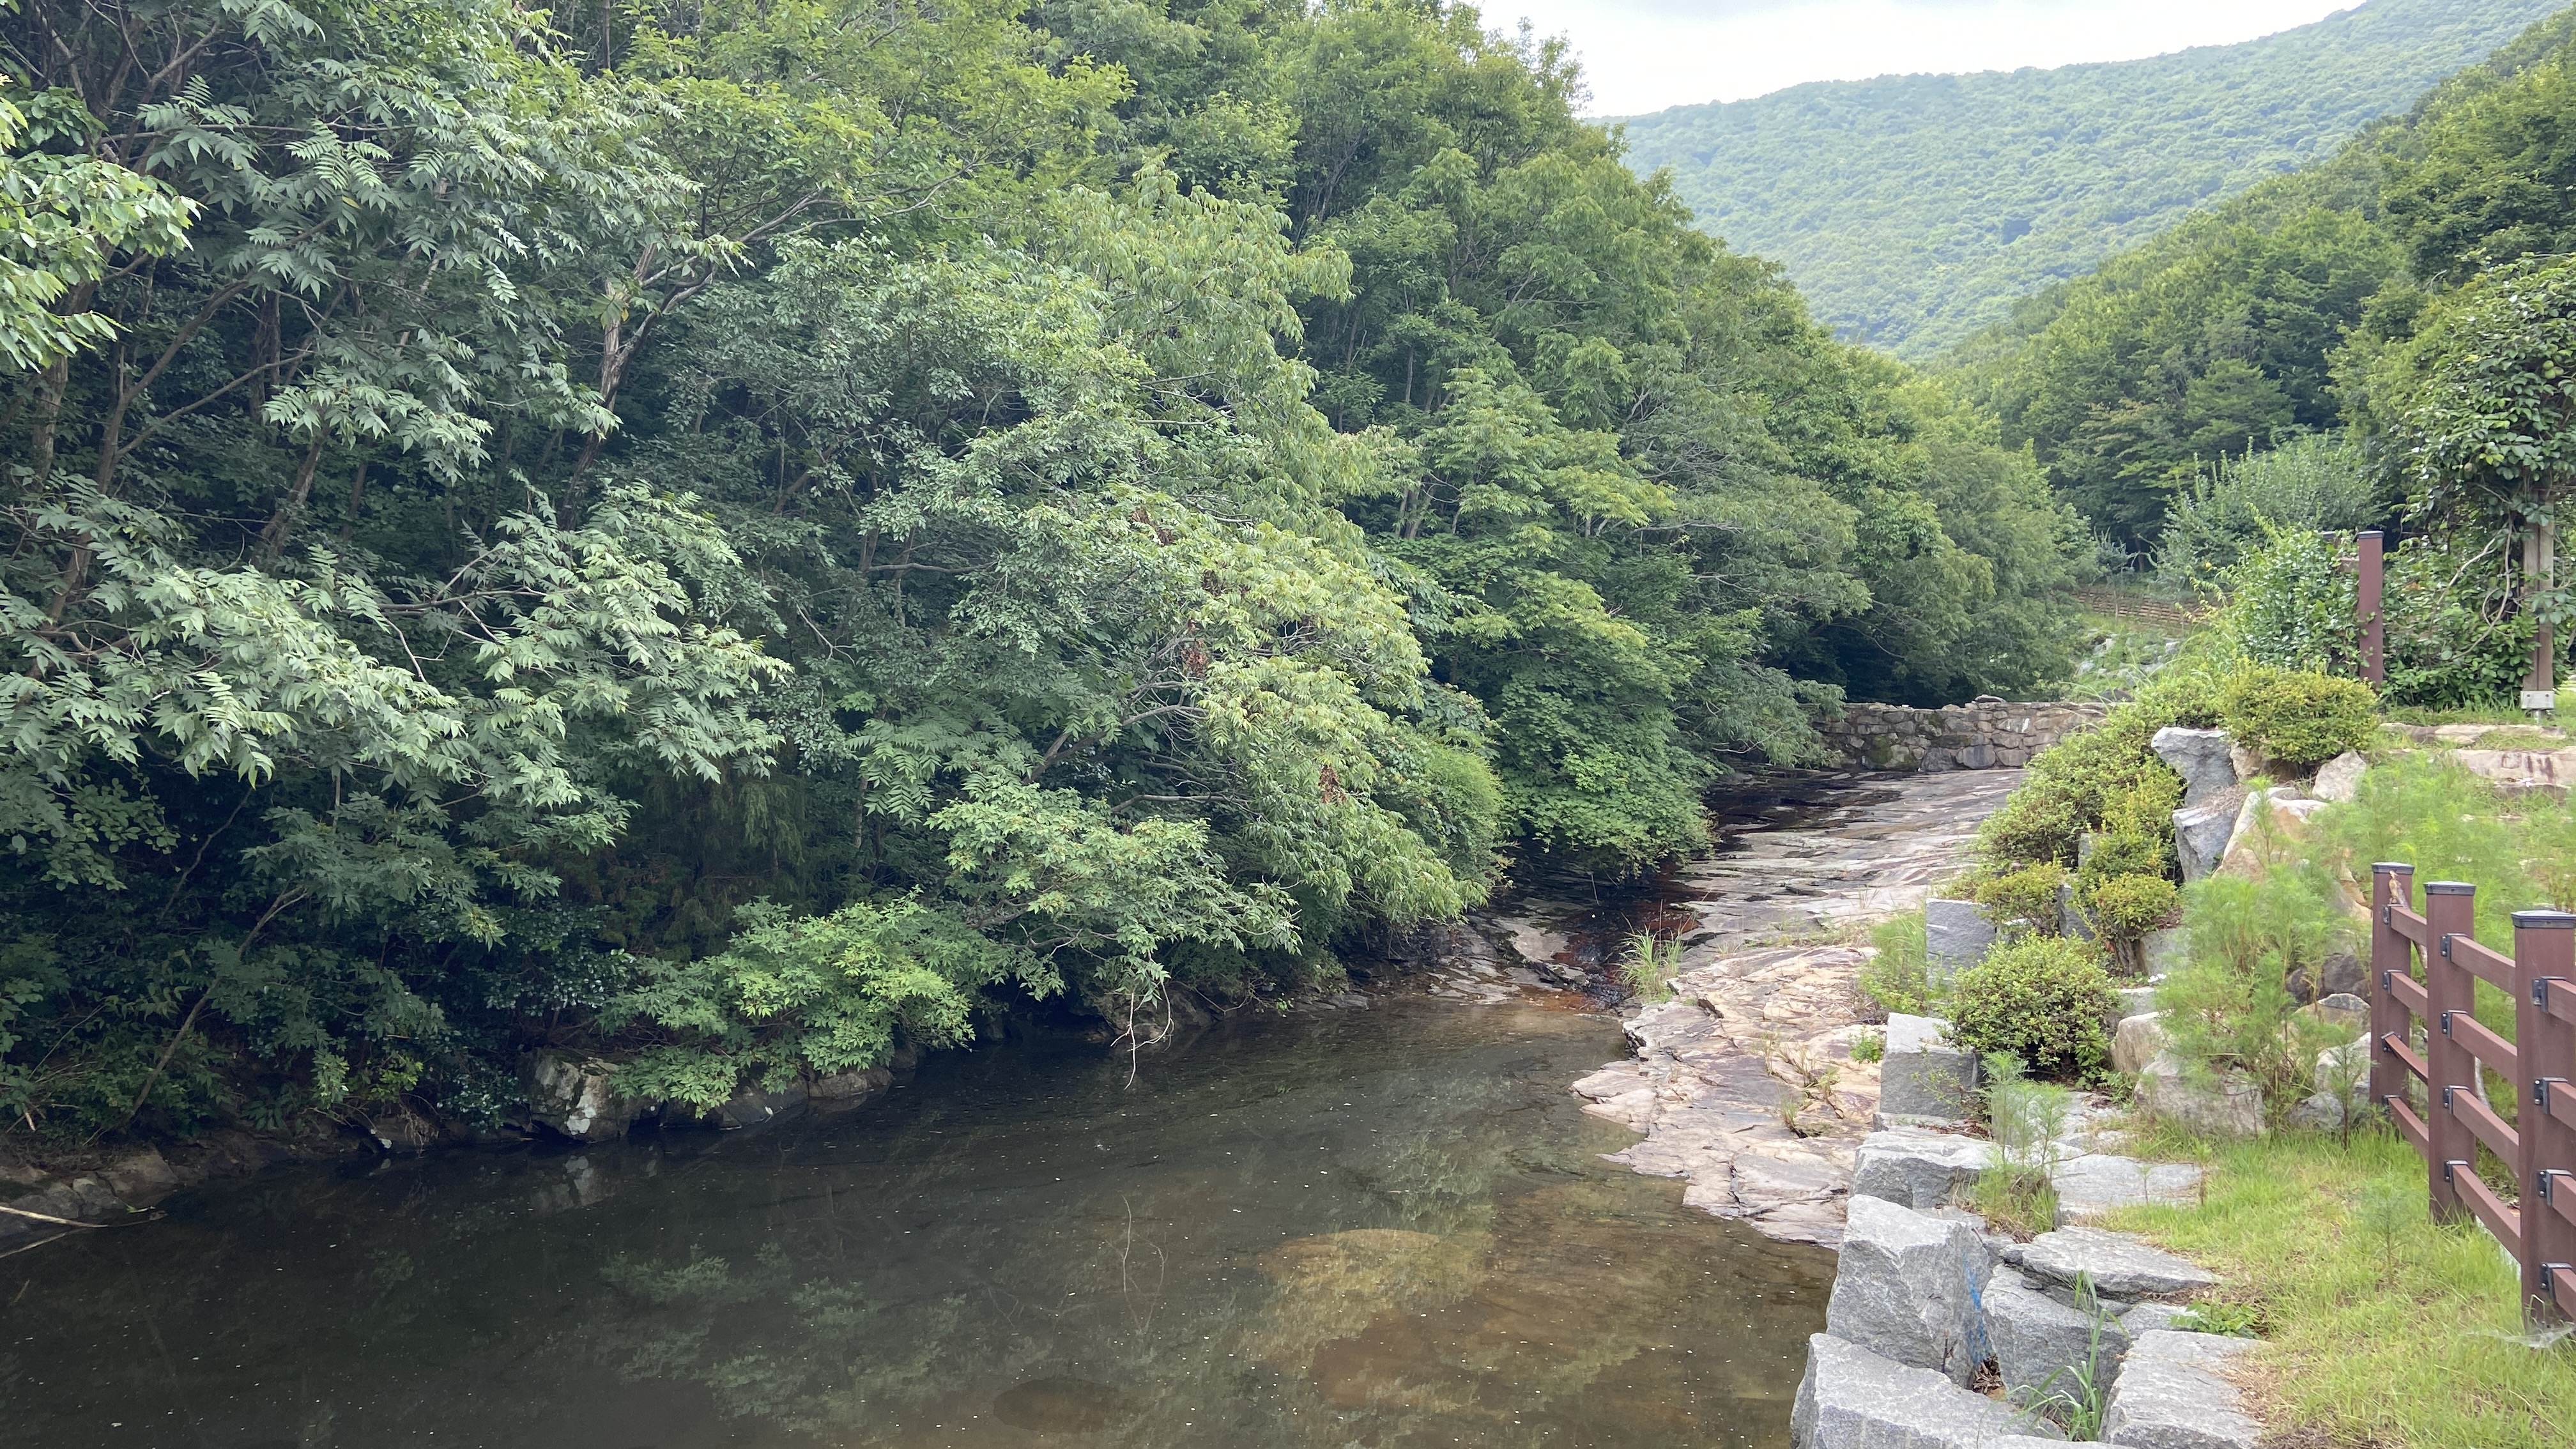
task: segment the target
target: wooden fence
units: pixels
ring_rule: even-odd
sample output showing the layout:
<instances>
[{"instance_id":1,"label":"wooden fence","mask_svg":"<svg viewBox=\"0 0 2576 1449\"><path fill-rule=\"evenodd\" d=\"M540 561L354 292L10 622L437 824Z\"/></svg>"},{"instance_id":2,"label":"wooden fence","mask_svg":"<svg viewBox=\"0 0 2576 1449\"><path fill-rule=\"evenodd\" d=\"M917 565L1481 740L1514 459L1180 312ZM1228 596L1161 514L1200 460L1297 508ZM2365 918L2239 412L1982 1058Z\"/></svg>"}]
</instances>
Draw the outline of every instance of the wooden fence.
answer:
<instances>
[{"instance_id":1,"label":"wooden fence","mask_svg":"<svg viewBox=\"0 0 2576 1449\"><path fill-rule=\"evenodd\" d=\"M2511 956L2474 940L2474 885L2428 881L2418 913L2411 865L2374 865L2370 1093L2427 1161L2432 1210L2443 1221L2472 1216L2488 1228L2520 1265L2523 1310L2533 1324L2576 1318L2576 914L2541 910L2516 912ZM2514 1007L2514 1039L2509 1041L2476 1016L2476 985L2482 980L2506 995ZM2481 1143L2515 1173L2519 1205L2509 1205L2476 1171ZM2511 1122L2481 1087L2481 1065L2511 1085ZM2414 1046L2420 1020L2424 1048Z\"/></svg>"}]
</instances>

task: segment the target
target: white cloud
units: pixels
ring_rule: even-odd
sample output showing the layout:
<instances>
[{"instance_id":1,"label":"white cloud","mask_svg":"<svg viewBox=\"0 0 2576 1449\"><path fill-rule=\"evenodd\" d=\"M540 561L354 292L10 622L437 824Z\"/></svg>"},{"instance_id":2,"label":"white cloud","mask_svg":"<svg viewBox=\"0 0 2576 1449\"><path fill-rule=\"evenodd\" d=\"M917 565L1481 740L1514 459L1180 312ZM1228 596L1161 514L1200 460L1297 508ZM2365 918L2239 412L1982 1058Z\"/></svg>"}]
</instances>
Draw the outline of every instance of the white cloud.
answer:
<instances>
[{"instance_id":1,"label":"white cloud","mask_svg":"<svg viewBox=\"0 0 2576 1449\"><path fill-rule=\"evenodd\" d=\"M1486 25L1508 31L1526 17L1541 35L1565 34L1580 56L1593 93L1593 115L1637 114L1674 105L1745 98L1810 80L1859 79L1890 73L1975 71L2139 58L2194 46L2238 42L2308 23L2355 4L2355 0L1939 0L1483 0Z\"/></svg>"}]
</instances>

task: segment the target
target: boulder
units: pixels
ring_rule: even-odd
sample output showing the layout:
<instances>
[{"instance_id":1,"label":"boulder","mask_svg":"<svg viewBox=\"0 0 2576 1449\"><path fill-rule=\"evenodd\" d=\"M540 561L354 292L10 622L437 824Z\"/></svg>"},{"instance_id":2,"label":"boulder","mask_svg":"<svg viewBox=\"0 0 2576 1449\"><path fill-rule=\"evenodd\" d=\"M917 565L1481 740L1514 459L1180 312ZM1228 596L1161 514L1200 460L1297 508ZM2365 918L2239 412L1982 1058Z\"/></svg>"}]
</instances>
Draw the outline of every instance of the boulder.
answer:
<instances>
[{"instance_id":1,"label":"boulder","mask_svg":"<svg viewBox=\"0 0 2576 1449\"><path fill-rule=\"evenodd\" d=\"M2348 751L2325 763L2317 772L2310 793L2317 799L2331 803L2349 803L2356 799L2361 781L2368 768L2367 760L2359 753Z\"/></svg>"},{"instance_id":2,"label":"boulder","mask_svg":"<svg viewBox=\"0 0 2576 1449\"><path fill-rule=\"evenodd\" d=\"M2294 1129L2327 1132L2339 1131L2345 1119L2345 1105L2330 1093L2317 1093L2305 1098L2289 1110L2286 1118L2287 1124Z\"/></svg>"},{"instance_id":3,"label":"boulder","mask_svg":"<svg viewBox=\"0 0 2576 1449\"><path fill-rule=\"evenodd\" d=\"M728 1101L705 1115L720 1129L733 1130L762 1126L789 1112L806 1104L807 1090L802 1083L792 1083L778 1091L763 1091L746 1086L740 1087Z\"/></svg>"},{"instance_id":4,"label":"boulder","mask_svg":"<svg viewBox=\"0 0 2576 1449\"><path fill-rule=\"evenodd\" d=\"M2345 991L2336 991L2301 1009L2306 1014L2327 1025L2344 1031L2366 1033L2370 1019L2370 1007L2361 997Z\"/></svg>"},{"instance_id":5,"label":"boulder","mask_svg":"<svg viewBox=\"0 0 2576 1449\"><path fill-rule=\"evenodd\" d=\"M2297 844L2307 837L2310 818L2325 808L2325 802L2303 798L2283 787L2246 797L2216 870L2227 873L2259 878L2270 866L2268 852Z\"/></svg>"},{"instance_id":6,"label":"boulder","mask_svg":"<svg viewBox=\"0 0 2576 1449\"><path fill-rule=\"evenodd\" d=\"M99 1175L118 1199L132 1207L149 1207L178 1190L181 1185L177 1174L157 1150L148 1148L120 1157L101 1170Z\"/></svg>"},{"instance_id":7,"label":"boulder","mask_svg":"<svg viewBox=\"0 0 2576 1449\"><path fill-rule=\"evenodd\" d=\"M2178 926L2148 933L2143 939L2141 953L2149 980L2153 982L2189 963L2189 949L2187 928Z\"/></svg>"},{"instance_id":8,"label":"boulder","mask_svg":"<svg viewBox=\"0 0 2576 1449\"><path fill-rule=\"evenodd\" d=\"M1946 1043L1947 1023L1934 1018L1891 1013L1885 1029L1884 1053L1880 1066L1880 1111L1891 1115L1949 1119L1965 1118L1977 1080L1977 1064L1973 1055Z\"/></svg>"},{"instance_id":9,"label":"boulder","mask_svg":"<svg viewBox=\"0 0 2576 1449\"><path fill-rule=\"evenodd\" d=\"M2201 1202L2203 1170L2194 1164L2153 1162L2117 1155L2098 1153L2078 1156L2057 1166L2051 1177L2057 1200L2055 1227L2088 1224L2120 1209L2146 1205L2190 1206Z\"/></svg>"},{"instance_id":10,"label":"boulder","mask_svg":"<svg viewBox=\"0 0 2576 1449\"><path fill-rule=\"evenodd\" d=\"M2134 1305L2120 1316L2120 1325L2132 1340L2148 1332L2170 1328L2190 1311L2187 1305L2150 1301Z\"/></svg>"},{"instance_id":11,"label":"boulder","mask_svg":"<svg viewBox=\"0 0 2576 1449\"><path fill-rule=\"evenodd\" d=\"M2262 1426L2244 1408L2237 1389L2224 1372L2232 1360L2255 1347L2254 1340L2156 1329L2135 1338L2105 1408L2101 1440L2136 1449L2255 1449L2263 1436Z\"/></svg>"},{"instance_id":12,"label":"boulder","mask_svg":"<svg viewBox=\"0 0 2576 1449\"><path fill-rule=\"evenodd\" d=\"M2002 1382L2007 1390L2042 1395L2059 1390L2078 1394L2077 1375L2084 1375L2096 1386L2107 1385L2128 1345L2129 1334L2102 1308L2089 1312L1999 1276L1982 1297L1987 1333Z\"/></svg>"},{"instance_id":13,"label":"boulder","mask_svg":"<svg viewBox=\"0 0 2576 1449\"><path fill-rule=\"evenodd\" d=\"M2336 995L2366 998L2373 982L2357 954L2350 951L2334 951L2325 956L2312 977L2307 963L2296 965L2285 975L2285 988L2294 999L2305 1001Z\"/></svg>"},{"instance_id":14,"label":"boulder","mask_svg":"<svg viewBox=\"0 0 2576 1449\"><path fill-rule=\"evenodd\" d=\"M2551 751L2463 749L2450 753L2450 761L2492 782L2507 793L2542 790L2564 793L2576 782L2576 748Z\"/></svg>"},{"instance_id":15,"label":"boulder","mask_svg":"<svg viewBox=\"0 0 2576 1449\"><path fill-rule=\"evenodd\" d=\"M806 1087L809 1099L816 1102L853 1102L886 1090L892 1083L892 1072L882 1066L837 1073L816 1079Z\"/></svg>"},{"instance_id":16,"label":"boulder","mask_svg":"<svg viewBox=\"0 0 2576 1449\"><path fill-rule=\"evenodd\" d=\"M1987 1355L1976 1301L1991 1271L1992 1263L1981 1234L1968 1222L1926 1216L1876 1197L1856 1196L1850 1199L1835 1281L1827 1303L1827 1332L1902 1365L1938 1372L1963 1386Z\"/></svg>"},{"instance_id":17,"label":"boulder","mask_svg":"<svg viewBox=\"0 0 2576 1449\"><path fill-rule=\"evenodd\" d=\"M1910 1128L1901 1128L1871 1133L1859 1147L1851 1193L1892 1202L1921 1211L1946 1207L1962 1189L1975 1181L1992 1159L1992 1144L1980 1139Z\"/></svg>"},{"instance_id":18,"label":"boulder","mask_svg":"<svg viewBox=\"0 0 2576 1449\"><path fill-rule=\"evenodd\" d=\"M2005 1259L2031 1276L2071 1288L2081 1280L2088 1281L2095 1293L2120 1298L2185 1294L2215 1285L2216 1277L2185 1259L2149 1245L2133 1235L2086 1227L2068 1227L2045 1232L2007 1252Z\"/></svg>"},{"instance_id":19,"label":"boulder","mask_svg":"<svg viewBox=\"0 0 2576 1449\"><path fill-rule=\"evenodd\" d=\"M2114 995L2119 1004L2112 1024L2131 1016L2146 1014L2156 1010L2157 987L2152 985L2115 988Z\"/></svg>"},{"instance_id":20,"label":"boulder","mask_svg":"<svg viewBox=\"0 0 2576 1449\"><path fill-rule=\"evenodd\" d=\"M531 1052L522 1062L522 1074L533 1117L539 1123L567 1137L587 1142L621 1137L649 1103L617 1093L612 1085L615 1068L612 1063L553 1050Z\"/></svg>"},{"instance_id":21,"label":"boulder","mask_svg":"<svg viewBox=\"0 0 2576 1449\"><path fill-rule=\"evenodd\" d=\"M2223 795L2173 812L2177 858L2186 884L2211 875L2227 851L2241 808L2233 795Z\"/></svg>"},{"instance_id":22,"label":"boulder","mask_svg":"<svg viewBox=\"0 0 2576 1449\"><path fill-rule=\"evenodd\" d=\"M2168 1050L2157 1053L2141 1071L2135 1100L2145 1111L2203 1134L2229 1138L2261 1136L2265 1126L2261 1088L2241 1069L2215 1081L2190 1081L2179 1058Z\"/></svg>"},{"instance_id":23,"label":"boulder","mask_svg":"<svg viewBox=\"0 0 2576 1449\"><path fill-rule=\"evenodd\" d=\"M2224 730L2192 729L2169 726L2158 730L2150 741L2152 751L2181 777L2185 785L2184 805L2191 806L2235 788L2239 779L2231 757L2232 740Z\"/></svg>"},{"instance_id":24,"label":"boulder","mask_svg":"<svg viewBox=\"0 0 2576 1449\"><path fill-rule=\"evenodd\" d=\"M1940 1375L1894 1362L1831 1334L1810 1335L1808 1361L1793 1404L1791 1428L1794 1449L2001 1449L2018 1441L2039 1444L2062 1441L2053 1426L1988 1397L1955 1386Z\"/></svg>"},{"instance_id":25,"label":"boulder","mask_svg":"<svg viewBox=\"0 0 2576 1449\"><path fill-rule=\"evenodd\" d=\"M1927 970L1934 980L1944 980L1981 962L1994 943L1997 929L1975 902L1935 897L1926 901L1925 908Z\"/></svg>"},{"instance_id":26,"label":"boulder","mask_svg":"<svg viewBox=\"0 0 2576 1449\"><path fill-rule=\"evenodd\" d=\"M2122 1018L2113 1033L2112 1063L2115 1070L2124 1073L2141 1072L2164 1049L2165 1041L2161 1023L2161 1013L2150 1011Z\"/></svg>"}]
</instances>

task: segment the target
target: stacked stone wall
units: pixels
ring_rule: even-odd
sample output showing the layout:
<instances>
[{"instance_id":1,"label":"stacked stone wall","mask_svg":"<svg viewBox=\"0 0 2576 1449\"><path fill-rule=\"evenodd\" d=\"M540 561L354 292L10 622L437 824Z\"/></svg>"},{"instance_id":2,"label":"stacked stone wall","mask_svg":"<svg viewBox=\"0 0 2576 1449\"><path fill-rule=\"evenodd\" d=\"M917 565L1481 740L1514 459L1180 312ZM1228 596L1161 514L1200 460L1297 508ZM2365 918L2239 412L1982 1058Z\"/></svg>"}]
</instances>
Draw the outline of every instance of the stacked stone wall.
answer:
<instances>
[{"instance_id":1,"label":"stacked stone wall","mask_svg":"<svg viewBox=\"0 0 2576 1449\"><path fill-rule=\"evenodd\" d=\"M2010 703L1986 695L1966 704L1927 709L1876 703L1851 704L1841 719L1822 723L1818 731L1843 765L1865 769L1934 771L2022 767L2032 756L2067 736L2098 724L2110 707L2099 703L2059 702Z\"/></svg>"}]
</instances>

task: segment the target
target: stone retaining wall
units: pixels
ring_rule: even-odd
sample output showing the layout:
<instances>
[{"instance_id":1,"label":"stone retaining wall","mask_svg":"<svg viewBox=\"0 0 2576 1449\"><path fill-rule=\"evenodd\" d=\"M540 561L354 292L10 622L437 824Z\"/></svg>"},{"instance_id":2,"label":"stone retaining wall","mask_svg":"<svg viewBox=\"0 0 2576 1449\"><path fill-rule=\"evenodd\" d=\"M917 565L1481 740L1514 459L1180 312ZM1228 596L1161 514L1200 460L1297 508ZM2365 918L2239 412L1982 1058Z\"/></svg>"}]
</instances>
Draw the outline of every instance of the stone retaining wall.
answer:
<instances>
[{"instance_id":1,"label":"stone retaining wall","mask_svg":"<svg viewBox=\"0 0 2576 1449\"><path fill-rule=\"evenodd\" d=\"M1818 727L1830 750L1847 766L1872 769L1933 771L2022 767L2039 751L2072 734L2097 724L2110 708L2107 704L2068 702L2011 703L1983 695L1970 703L1927 709L1876 703L1851 704L1840 720L1823 722Z\"/></svg>"}]
</instances>

